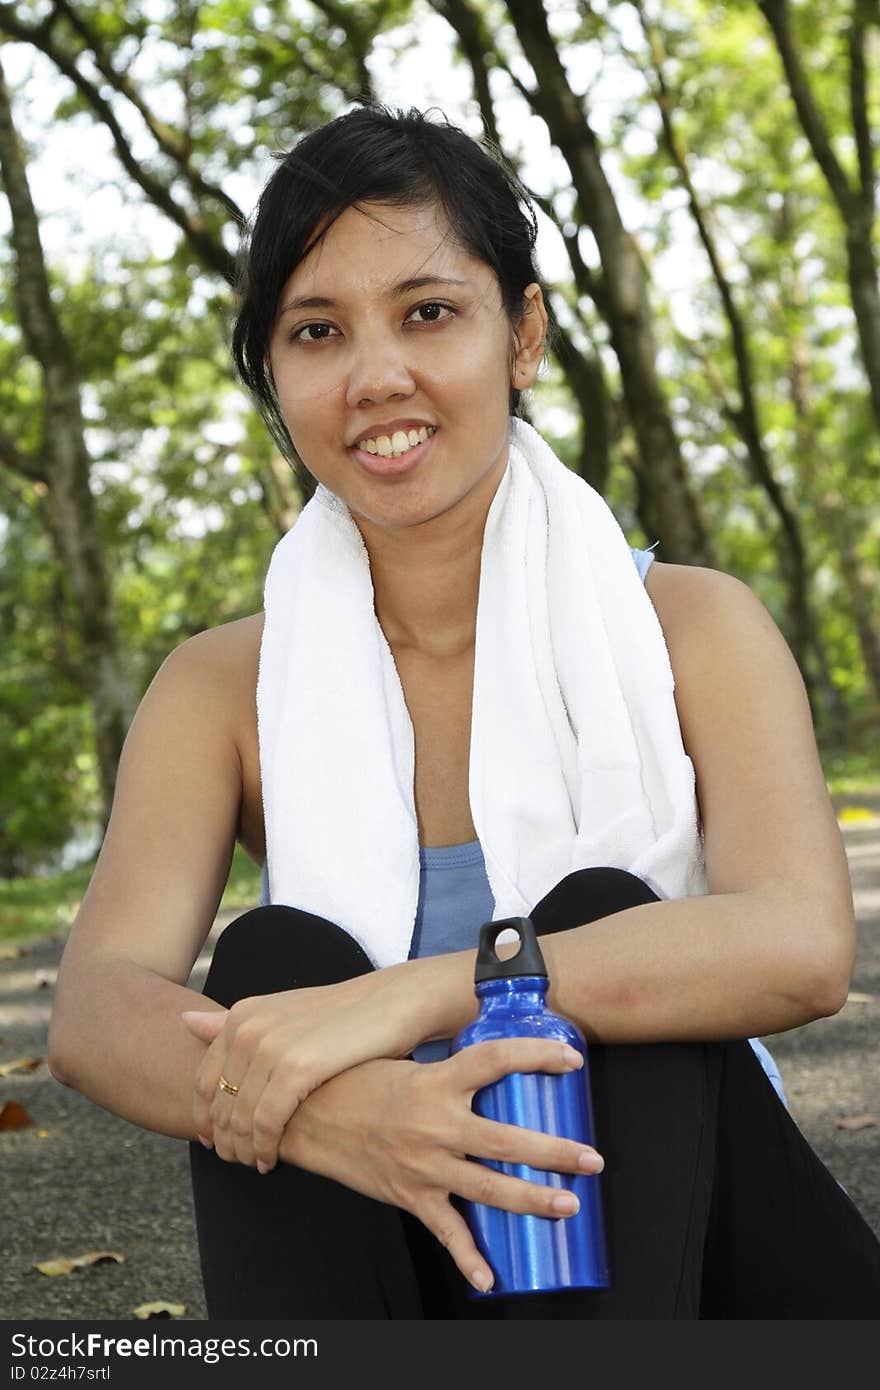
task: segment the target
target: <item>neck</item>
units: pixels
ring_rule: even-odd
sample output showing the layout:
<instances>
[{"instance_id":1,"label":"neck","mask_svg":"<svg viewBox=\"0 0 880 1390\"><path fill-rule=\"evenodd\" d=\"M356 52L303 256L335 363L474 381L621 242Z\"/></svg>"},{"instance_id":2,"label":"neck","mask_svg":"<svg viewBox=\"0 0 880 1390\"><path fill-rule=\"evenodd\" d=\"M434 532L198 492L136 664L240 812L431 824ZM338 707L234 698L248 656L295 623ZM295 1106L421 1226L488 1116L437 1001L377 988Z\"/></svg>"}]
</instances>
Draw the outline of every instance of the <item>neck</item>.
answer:
<instances>
[{"instance_id":1,"label":"neck","mask_svg":"<svg viewBox=\"0 0 880 1390\"><path fill-rule=\"evenodd\" d=\"M463 525L450 514L418 526L363 536L370 560L376 615L391 648L407 648L431 656L456 656L474 647L484 519L477 525ZM434 528L434 522L448 520L451 524Z\"/></svg>"},{"instance_id":2,"label":"neck","mask_svg":"<svg viewBox=\"0 0 880 1390\"><path fill-rule=\"evenodd\" d=\"M487 516L507 464L506 449L480 482L454 504L425 521L409 526L381 526L361 515L356 518L370 562L376 616L392 650L407 650L427 656L448 658L474 651L483 540Z\"/></svg>"}]
</instances>

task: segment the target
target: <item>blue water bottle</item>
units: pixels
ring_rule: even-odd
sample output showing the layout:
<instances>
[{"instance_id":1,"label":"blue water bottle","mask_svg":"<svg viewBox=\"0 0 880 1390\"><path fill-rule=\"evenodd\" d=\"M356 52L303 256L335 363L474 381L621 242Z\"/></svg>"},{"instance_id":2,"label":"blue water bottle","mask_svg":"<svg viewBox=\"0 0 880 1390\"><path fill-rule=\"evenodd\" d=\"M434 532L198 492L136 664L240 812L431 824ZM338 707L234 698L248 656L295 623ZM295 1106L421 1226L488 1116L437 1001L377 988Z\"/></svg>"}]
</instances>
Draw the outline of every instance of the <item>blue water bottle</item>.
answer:
<instances>
[{"instance_id":1,"label":"blue water bottle","mask_svg":"<svg viewBox=\"0 0 880 1390\"><path fill-rule=\"evenodd\" d=\"M585 1037L577 1025L547 1008L548 976L533 924L528 917L515 917L482 924L475 973L475 992L481 1006L479 1016L455 1037L449 1055L478 1042L511 1037L539 1037L563 1042L584 1054L584 1067L565 1074L511 1073L475 1093L471 1108L482 1117L576 1140L595 1148L594 1129ZM560 1174L526 1165L482 1158L477 1160L503 1174L573 1192L579 1198L580 1210L572 1217L547 1218L463 1200L462 1210L476 1244L494 1272L495 1281L488 1294L469 1289L472 1298L584 1288L605 1288L609 1283L599 1175ZM520 952L506 960L500 960L495 949L498 936L509 928L520 936Z\"/></svg>"}]
</instances>

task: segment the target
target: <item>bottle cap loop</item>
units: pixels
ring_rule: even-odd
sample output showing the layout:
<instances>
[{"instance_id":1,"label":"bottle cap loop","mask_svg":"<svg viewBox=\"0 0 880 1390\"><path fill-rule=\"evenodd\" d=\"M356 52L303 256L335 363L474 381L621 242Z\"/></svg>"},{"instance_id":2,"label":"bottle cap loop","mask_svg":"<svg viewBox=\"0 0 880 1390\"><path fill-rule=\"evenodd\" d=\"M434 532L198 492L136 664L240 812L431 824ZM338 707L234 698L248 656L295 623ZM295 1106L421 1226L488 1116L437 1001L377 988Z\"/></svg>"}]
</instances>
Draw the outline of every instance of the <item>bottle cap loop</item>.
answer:
<instances>
[{"instance_id":1,"label":"bottle cap loop","mask_svg":"<svg viewBox=\"0 0 880 1390\"><path fill-rule=\"evenodd\" d=\"M474 979L476 985L487 981L530 976L547 977L547 969L538 941L534 925L529 917L521 916L483 923L480 929ZM514 956L505 960L499 958L495 948L498 936L507 929L515 931L520 939L520 951Z\"/></svg>"}]
</instances>

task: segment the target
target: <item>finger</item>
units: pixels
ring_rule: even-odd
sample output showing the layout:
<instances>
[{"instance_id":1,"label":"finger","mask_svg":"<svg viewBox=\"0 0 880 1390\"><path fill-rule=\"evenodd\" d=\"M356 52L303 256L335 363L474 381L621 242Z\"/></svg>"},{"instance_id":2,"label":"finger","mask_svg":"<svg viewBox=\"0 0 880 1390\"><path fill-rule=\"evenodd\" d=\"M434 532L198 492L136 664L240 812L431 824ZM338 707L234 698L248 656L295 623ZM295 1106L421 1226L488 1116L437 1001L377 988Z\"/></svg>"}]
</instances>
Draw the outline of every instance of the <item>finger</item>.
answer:
<instances>
[{"instance_id":1,"label":"finger","mask_svg":"<svg viewBox=\"0 0 880 1390\"><path fill-rule=\"evenodd\" d=\"M214 1103L214 1096L217 1092L217 1082L220 1075L220 1054L215 1043L204 1055L197 1070L193 1087L192 1116L196 1131L200 1138L213 1142L213 1126L211 1126L211 1107Z\"/></svg>"},{"instance_id":2,"label":"finger","mask_svg":"<svg viewBox=\"0 0 880 1390\"><path fill-rule=\"evenodd\" d=\"M231 1096L221 1088L218 1083L210 1110L210 1116L215 1150L225 1159L234 1160L236 1156L235 1137L231 1122L233 1109L237 1097Z\"/></svg>"},{"instance_id":3,"label":"finger","mask_svg":"<svg viewBox=\"0 0 880 1390\"><path fill-rule=\"evenodd\" d=\"M302 1068L282 1059L272 1070L260 1095L253 1114L253 1141L255 1157L265 1169L272 1169L278 1161L278 1149L286 1126L304 1098L302 1091L303 1082Z\"/></svg>"},{"instance_id":4,"label":"finger","mask_svg":"<svg viewBox=\"0 0 880 1390\"><path fill-rule=\"evenodd\" d=\"M578 1141L558 1136L553 1136L521 1126L483 1118L470 1111L464 1129L466 1153L478 1159L487 1158L507 1164L520 1164L557 1173L596 1174L604 1170L604 1160L595 1148Z\"/></svg>"},{"instance_id":5,"label":"finger","mask_svg":"<svg viewBox=\"0 0 880 1390\"><path fill-rule=\"evenodd\" d=\"M227 1010L209 1012L201 1011L183 1011L181 1017L191 1033L202 1041L209 1044L215 1039L224 1026L227 1015Z\"/></svg>"},{"instance_id":6,"label":"finger","mask_svg":"<svg viewBox=\"0 0 880 1390\"><path fill-rule=\"evenodd\" d=\"M555 1183L539 1184L502 1174L478 1161L464 1159L455 1175L449 1190L466 1200L487 1206L500 1208L518 1214L534 1215L555 1220L575 1215L581 1209L577 1196L562 1185L562 1177Z\"/></svg>"},{"instance_id":7,"label":"finger","mask_svg":"<svg viewBox=\"0 0 880 1390\"><path fill-rule=\"evenodd\" d=\"M233 1111L242 1091L247 1091L249 1074L259 1040L256 1025L246 1019L242 1022L237 1004L227 1015L227 1023L209 1050L209 1057L215 1054L221 1063L215 1072L216 1082L210 1105L210 1117L214 1132L215 1147L223 1158L235 1158L235 1137L232 1126ZM221 1076L238 1090L234 1096L219 1085Z\"/></svg>"},{"instance_id":8,"label":"finger","mask_svg":"<svg viewBox=\"0 0 880 1390\"><path fill-rule=\"evenodd\" d=\"M469 1089L478 1090L513 1072L545 1072L564 1073L583 1067L584 1058L581 1053L561 1042L547 1039L513 1037L482 1042L467 1047L440 1064L454 1069L455 1076Z\"/></svg>"},{"instance_id":9,"label":"finger","mask_svg":"<svg viewBox=\"0 0 880 1390\"><path fill-rule=\"evenodd\" d=\"M454 1208L448 1198L439 1196L426 1203L415 1214L445 1248L466 1280L483 1293L494 1284L494 1273L476 1245L466 1221Z\"/></svg>"},{"instance_id":10,"label":"finger","mask_svg":"<svg viewBox=\"0 0 880 1390\"><path fill-rule=\"evenodd\" d=\"M222 1032L208 1048L197 1071L195 1079L193 1116L197 1133L213 1141L213 1107L218 1092L219 1078L223 1073L226 1057L226 1035Z\"/></svg>"},{"instance_id":11,"label":"finger","mask_svg":"<svg viewBox=\"0 0 880 1390\"><path fill-rule=\"evenodd\" d=\"M250 1166L255 1166L257 1155L255 1141L255 1116L269 1083L272 1071L272 1063L268 1057L261 1057L259 1051L252 1059L246 1075L240 1086L238 1095L233 1099L229 1114L229 1123L233 1147L237 1160Z\"/></svg>"},{"instance_id":12,"label":"finger","mask_svg":"<svg viewBox=\"0 0 880 1390\"><path fill-rule=\"evenodd\" d=\"M286 1126L299 1105L299 1096L291 1087L287 1086L273 1074L253 1112L253 1144L254 1158L262 1173L274 1168L278 1161L278 1148Z\"/></svg>"}]
</instances>

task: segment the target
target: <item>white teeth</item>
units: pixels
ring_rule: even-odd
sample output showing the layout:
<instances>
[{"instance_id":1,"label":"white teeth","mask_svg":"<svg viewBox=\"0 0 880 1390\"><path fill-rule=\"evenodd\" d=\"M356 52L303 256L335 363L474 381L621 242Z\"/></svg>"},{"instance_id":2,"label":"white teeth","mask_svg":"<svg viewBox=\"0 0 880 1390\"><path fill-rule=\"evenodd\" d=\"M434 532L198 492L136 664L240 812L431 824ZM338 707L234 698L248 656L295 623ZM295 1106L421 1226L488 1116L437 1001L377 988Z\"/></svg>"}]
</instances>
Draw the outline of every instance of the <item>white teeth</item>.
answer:
<instances>
[{"instance_id":1,"label":"white teeth","mask_svg":"<svg viewBox=\"0 0 880 1390\"><path fill-rule=\"evenodd\" d=\"M395 431L391 436L385 435L379 436L374 439L365 439L360 441L357 447L371 454L378 454L385 457L400 456L419 443L424 442L436 431L436 427L427 427L423 426L419 430L411 429L408 433L402 430Z\"/></svg>"}]
</instances>

